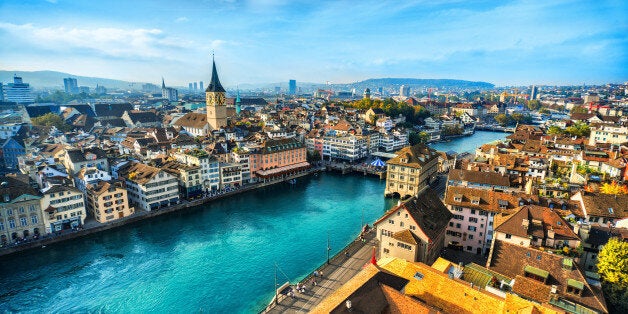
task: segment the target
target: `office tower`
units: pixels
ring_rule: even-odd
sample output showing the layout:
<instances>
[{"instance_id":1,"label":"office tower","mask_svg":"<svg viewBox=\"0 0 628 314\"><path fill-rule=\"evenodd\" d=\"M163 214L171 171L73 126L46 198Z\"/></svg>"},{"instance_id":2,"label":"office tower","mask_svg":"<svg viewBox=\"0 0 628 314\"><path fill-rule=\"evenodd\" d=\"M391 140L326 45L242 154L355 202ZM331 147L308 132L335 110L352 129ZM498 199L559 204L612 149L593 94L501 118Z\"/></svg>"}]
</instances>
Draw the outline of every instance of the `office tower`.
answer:
<instances>
[{"instance_id":1,"label":"office tower","mask_svg":"<svg viewBox=\"0 0 628 314\"><path fill-rule=\"evenodd\" d=\"M204 90L203 81L200 81L199 84L199 88L202 92Z\"/></svg>"},{"instance_id":2,"label":"office tower","mask_svg":"<svg viewBox=\"0 0 628 314\"><path fill-rule=\"evenodd\" d=\"M292 95L296 94L297 87L296 82L296 80L290 80L289 83L289 94Z\"/></svg>"},{"instance_id":3,"label":"office tower","mask_svg":"<svg viewBox=\"0 0 628 314\"><path fill-rule=\"evenodd\" d=\"M404 97L408 97L410 94L410 88L409 86L401 85L400 90L399 96Z\"/></svg>"},{"instance_id":4,"label":"office tower","mask_svg":"<svg viewBox=\"0 0 628 314\"><path fill-rule=\"evenodd\" d=\"M537 87L533 85L532 87L531 85L530 100L533 100L538 99L539 95L538 91L538 87Z\"/></svg>"},{"instance_id":5,"label":"office tower","mask_svg":"<svg viewBox=\"0 0 628 314\"><path fill-rule=\"evenodd\" d=\"M194 91L198 91L198 84L199 83L195 82L193 84Z\"/></svg>"},{"instance_id":6,"label":"office tower","mask_svg":"<svg viewBox=\"0 0 628 314\"><path fill-rule=\"evenodd\" d=\"M28 83L23 83L22 78L15 75L13 83L9 83L4 89L4 95L5 101L20 103L33 103L34 99L31 93L30 87Z\"/></svg>"},{"instance_id":7,"label":"office tower","mask_svg":"<svg viewBox=\"0 0 628 314\"><path fill-rule=\"evenodd\" d=\"M193 83L189 83L188 86L189 91L192 92L193 90Z\"/></svg>"},{"instance_id":8,"label":"office tower","mask_svg":"<svg viewBox=\"0 0 628 314\"><path fill-rule=\"evenodd\" d=\"M63 79L64 83L65 93L71 94L75 94L79 92L79 89L77 83L77 79L73 78L65 78Z\"/></svg>"}]
</instances>

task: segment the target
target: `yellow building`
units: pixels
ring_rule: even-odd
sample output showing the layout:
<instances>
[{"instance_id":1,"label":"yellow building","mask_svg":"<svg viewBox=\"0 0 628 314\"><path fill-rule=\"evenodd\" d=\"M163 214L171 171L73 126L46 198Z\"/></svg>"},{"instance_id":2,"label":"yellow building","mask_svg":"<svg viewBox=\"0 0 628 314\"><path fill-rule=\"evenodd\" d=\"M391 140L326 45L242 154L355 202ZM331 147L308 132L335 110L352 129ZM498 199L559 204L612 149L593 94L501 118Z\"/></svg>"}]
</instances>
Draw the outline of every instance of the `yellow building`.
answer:
<instances>
[{"instance_id":1,"label":"yellow building","mask_svg":"<svg viewBox=\"0 0 628 314\"><path fill-rule=\"evenodd\" d=\"M385 195L390 196L396 195L400 197L411 196L417 196L421 190L428 186L428 184L438 169L438 153L434 150L422 144L406 147L396 152L397 156L387 161L387 175Z\"/></svg>"},{"instance_id":2,"label":"yellow building","mask_svg":"<svg viewBox=\"0 0 628 314\"><path fill-rule=\"evenodd\" d=\"M96 185L89 185L87 188L87 205L88 209L99 223L104 223L132 215L134 212L134 208L130 207L128 203L127 191L124 187L124 183L119 181L111 183L105 181L101 181Z\"/></svg>"}]
</instances>

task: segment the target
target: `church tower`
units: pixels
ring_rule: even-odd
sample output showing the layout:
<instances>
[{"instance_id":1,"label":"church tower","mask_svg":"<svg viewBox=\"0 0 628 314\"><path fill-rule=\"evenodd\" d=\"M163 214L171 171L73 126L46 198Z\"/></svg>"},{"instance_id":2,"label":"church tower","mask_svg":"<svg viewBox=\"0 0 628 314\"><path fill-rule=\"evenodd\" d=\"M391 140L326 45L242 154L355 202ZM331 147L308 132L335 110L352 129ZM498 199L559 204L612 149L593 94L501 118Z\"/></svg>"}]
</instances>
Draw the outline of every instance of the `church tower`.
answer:
<instances>
[{"instance_id":1,"label":"church tower","mask_svg":"<svg viewBox=\"0 0 628 314\"><path fill-rule=\"evenodd\" d=\"M226 93L219 80L216 68L215 61L212 59L213 66L212 71L211 81L205 91L206 93L206 101L207 119L211 130L218 130L227 126L226 100L225 95Z\"/></svg>"}]
</instances>

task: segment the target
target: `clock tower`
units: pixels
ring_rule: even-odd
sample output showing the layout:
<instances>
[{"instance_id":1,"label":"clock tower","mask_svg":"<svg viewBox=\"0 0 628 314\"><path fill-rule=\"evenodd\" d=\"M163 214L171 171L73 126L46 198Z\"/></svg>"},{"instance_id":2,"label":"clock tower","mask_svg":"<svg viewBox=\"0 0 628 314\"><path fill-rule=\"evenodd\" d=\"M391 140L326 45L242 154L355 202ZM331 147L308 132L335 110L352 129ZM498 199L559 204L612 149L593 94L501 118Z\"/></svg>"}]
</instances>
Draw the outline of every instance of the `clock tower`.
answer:
<instances>
[{"instance_id":1,"label":"clock tower","mask_svg":"<svg viewBox=\"0 0 628 314\"><path fill-rule=\"evenodd\" d=\"M212 61L213 65L212 72L211 81L205 91L206 93L206 102L207 120L211 130L218 130L227 126L227 119L225 90L222 86L219 80L214 59Z\"/></svg>"}]
</instances>

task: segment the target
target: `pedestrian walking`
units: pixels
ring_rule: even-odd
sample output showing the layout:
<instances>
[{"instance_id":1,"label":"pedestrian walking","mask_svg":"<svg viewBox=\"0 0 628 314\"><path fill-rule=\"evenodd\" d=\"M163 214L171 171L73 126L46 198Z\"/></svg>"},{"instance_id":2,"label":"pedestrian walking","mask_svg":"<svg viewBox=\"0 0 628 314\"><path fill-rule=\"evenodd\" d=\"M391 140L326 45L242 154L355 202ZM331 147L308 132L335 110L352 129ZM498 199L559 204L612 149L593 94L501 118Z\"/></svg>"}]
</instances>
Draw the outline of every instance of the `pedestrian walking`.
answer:
<instances>
[{"instance_id":1,"label":"pedestrian walking","mask_svg":"<svg viewBox=\"0 0 628 314\"><path fill-rule=\"evenodd\" d=\"M323 272L321 271L320 270L319 274L322 280L323 276Z\"/></svg>"}]
</instances>

